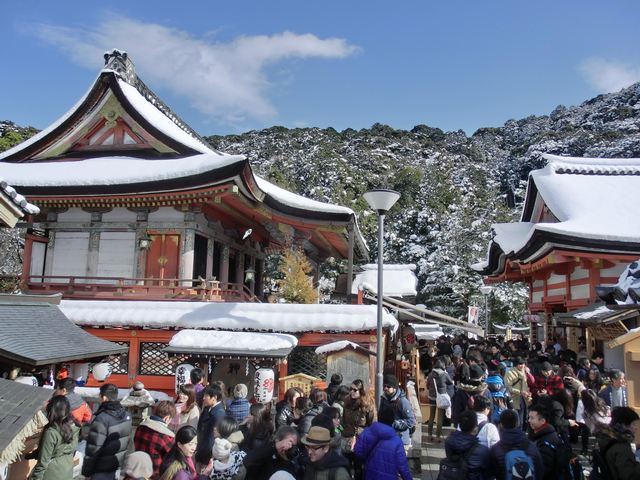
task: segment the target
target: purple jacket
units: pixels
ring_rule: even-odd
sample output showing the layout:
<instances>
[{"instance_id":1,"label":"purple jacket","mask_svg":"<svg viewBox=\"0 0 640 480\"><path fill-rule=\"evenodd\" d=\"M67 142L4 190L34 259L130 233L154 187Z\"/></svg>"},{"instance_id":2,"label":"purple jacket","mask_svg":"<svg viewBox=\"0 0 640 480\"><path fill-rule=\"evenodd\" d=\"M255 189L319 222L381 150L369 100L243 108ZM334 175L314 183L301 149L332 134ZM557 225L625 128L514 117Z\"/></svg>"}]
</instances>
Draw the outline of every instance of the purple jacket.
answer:
<instances>
[{"instance_id":1,"label":"purple jacket","mask_svg":"<svg viewBox=\"0 0 640 480\"><path fill-rule=\"evenodd\" d=\"M380 422L375 422L369 427L365 428L356 442L354 452L355 456L364 462L364 480L397 480L399 473L403 480L411 480L412 478L402 441L393 428Z\"/></svg>"}]
</instances>

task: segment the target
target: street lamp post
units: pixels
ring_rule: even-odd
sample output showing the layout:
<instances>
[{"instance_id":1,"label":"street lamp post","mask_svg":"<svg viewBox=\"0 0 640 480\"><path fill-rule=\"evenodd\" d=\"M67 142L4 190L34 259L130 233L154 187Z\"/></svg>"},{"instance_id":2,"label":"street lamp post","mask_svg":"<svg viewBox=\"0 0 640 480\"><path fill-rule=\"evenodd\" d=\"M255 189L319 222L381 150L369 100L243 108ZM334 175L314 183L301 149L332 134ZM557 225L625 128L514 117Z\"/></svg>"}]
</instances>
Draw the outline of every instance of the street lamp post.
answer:
<instances>
[{"instance_id":1,"label":"street lamp post","mask_svg":"<svg viewBox=\"0 0 640 480\"><path fill-rule=\"evenodd\" d=\"M364 194L364 198L372 209L376 210L378 217L378 257L377 280L377 330L376 373L375 394L377 405L383 392L383 368L384 362L383 353L382 330L383 298L383 246L384 218L387 212L396 202L400 198L400 194L396 191L384 189L376 189L368 191Z\"/></svg>"},{"instance_id":2,"label":"street lamp post","mask_svg":"<svg viewBox=\"0 0 640 480\"><path fill-rule=\"evenodd\" d=\"M485 327L484 331L485 335L485 339L489 331L489 319L488 302L488 298L494 288L490 286L481 286L480 291L484 297L484 307Z\"/></svg>"}]
</instances>

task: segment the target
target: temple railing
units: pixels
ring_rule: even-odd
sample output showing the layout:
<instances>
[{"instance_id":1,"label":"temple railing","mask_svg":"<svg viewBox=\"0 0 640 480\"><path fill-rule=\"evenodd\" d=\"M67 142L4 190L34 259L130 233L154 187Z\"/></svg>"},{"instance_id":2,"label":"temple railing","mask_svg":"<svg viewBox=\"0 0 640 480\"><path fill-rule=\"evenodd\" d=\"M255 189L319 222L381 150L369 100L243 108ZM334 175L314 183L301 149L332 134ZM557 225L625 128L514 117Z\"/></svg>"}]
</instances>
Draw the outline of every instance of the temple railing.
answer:
<instances>
[{"instance_id":1,"label":"temple railing","mask_svg":"<svg viewBox=\"0 0 640 480\"><path fill-rule=\"evenodd\" d=\"M223 283L217 280L208 279L138 278L110 277L57 275L40 276L30 275L22 286L24 290L36 294L62 293L64 298L85 299L169 300L186 301L239 302L261 302L243 283Z\"/></svg>"}]
</instances>

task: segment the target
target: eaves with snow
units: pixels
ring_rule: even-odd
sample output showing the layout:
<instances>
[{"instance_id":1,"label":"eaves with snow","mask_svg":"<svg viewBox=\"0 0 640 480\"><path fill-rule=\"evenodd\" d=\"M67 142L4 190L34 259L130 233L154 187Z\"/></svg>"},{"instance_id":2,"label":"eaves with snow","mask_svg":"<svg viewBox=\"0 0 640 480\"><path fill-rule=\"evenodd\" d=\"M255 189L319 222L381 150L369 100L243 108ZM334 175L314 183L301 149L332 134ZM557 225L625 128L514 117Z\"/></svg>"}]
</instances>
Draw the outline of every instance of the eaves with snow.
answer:
<instances>
[{"instance_id":1,"label":"eaves with snow","mask_svg":"<svg viewBox=\"0 0 640 480\"><path fill-rule=\"evenodd\" d=\"M0 225L4 225L13 228L19 220L19 219L29 215L36 215L40 211L38 207L28 202L24 196L20 194L2 178L0 178Z\"/></svg>"},{"instance_id":2,"label":"eaves with snow","mask_svg":"<svg viewBox=\"0 0 640 480\"><path fill-rule=\"evenodd\" d=\"M417 294L417 289L418 279L415 273L416 266L412 264L383 264L383 284L384 296L393 297L415 297ZM357 294L359 289L366 289L377 295L377 288L378 268L377 264L367 264L361 267L362 271L356 274L352 286L352 293Z\"/></svg>"},{"instance_id":3,"label":"eaves with snow","mask_svg":"<svg viewBox=\"0 0 640 480\"><path fill-rule=\"evenodd\" d=\"M61 300L60 308L71 321L82 326L121 328L167 328L201 330L217 330L284 333L289 334L308 332L362 332L376 330L377 312L375 305L304 304L236 303L145 301ZM398 322L393 315L383 312L383 327L394 333L398 327Z\"/></svg>"},{"instance_id":4,"label":"eaves with snow","mask_svg":"<svg viewBox=\"0 0 640 480\"><path fill-rule=\"evenodd\" d=\"M530 172L527 190L522 214L519 222L492 225L493 237L489 244L486 258L471 267L484 275L498 275L504 271L507 260L524 264L535 262L553 249L564 248L571 250L628 254L640 254L640 211L636 204L637 193L640 189L640 158L626 159L578 158L545 154L544 158L549 162L544 168Z\"/></svg>"},{"instance_id":5,"label":"eaves with snow","mask_svg":"<svg viewBox=\"0 0 640 480\"><path fill-rule=\"evenodd\" d=\"M87 92L70 110L47 128L24 142L0 154L0 168L4 179L19 189L34 204L45 207L92 206L87 202L112 201L116 195L122 203L128 198L151 197L164 202L158 195L191 195L214 200L224 186L233 185L228 201L245 216L252 218L256 212L280 224L303 225L306 237L323 227L323 237L314 238L315 244L332 251L325 255L346 257L349 232L354 231L355 259L368 259L368 249L357 224L355 213L350 208L316 201L281 188L254 174L248 160L243 155L231 155L215 150L183 120L164 103L137 75L132 61L125 52L113 50L105 53L105 66Z\"/></svg>"}]
</instances>

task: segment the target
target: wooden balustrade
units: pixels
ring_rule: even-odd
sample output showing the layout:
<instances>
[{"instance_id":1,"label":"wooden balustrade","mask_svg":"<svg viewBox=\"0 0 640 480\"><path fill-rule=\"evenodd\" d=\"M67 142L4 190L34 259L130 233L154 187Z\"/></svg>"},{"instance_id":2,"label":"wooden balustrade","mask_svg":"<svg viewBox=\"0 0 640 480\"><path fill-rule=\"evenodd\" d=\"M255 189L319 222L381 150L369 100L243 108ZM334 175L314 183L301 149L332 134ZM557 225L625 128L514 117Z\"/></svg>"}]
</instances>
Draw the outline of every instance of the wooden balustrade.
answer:
<instances>
[{"instance_id":1,"label":"wooden balustrade","mask_svg":"<svg viewBox=\"0 0 640 480\"><path fill-rule=\"evenodd\" d=\"M116 298L142 300L166 300L232 302L259 302L260 300L242 283L222 283L215 279L136 278L81 276L57 275L40 276L30 275L27 280L25 287L30 293L51 293L62 292L64 298L111 299Z\"/></svg>"}]
</instances>

